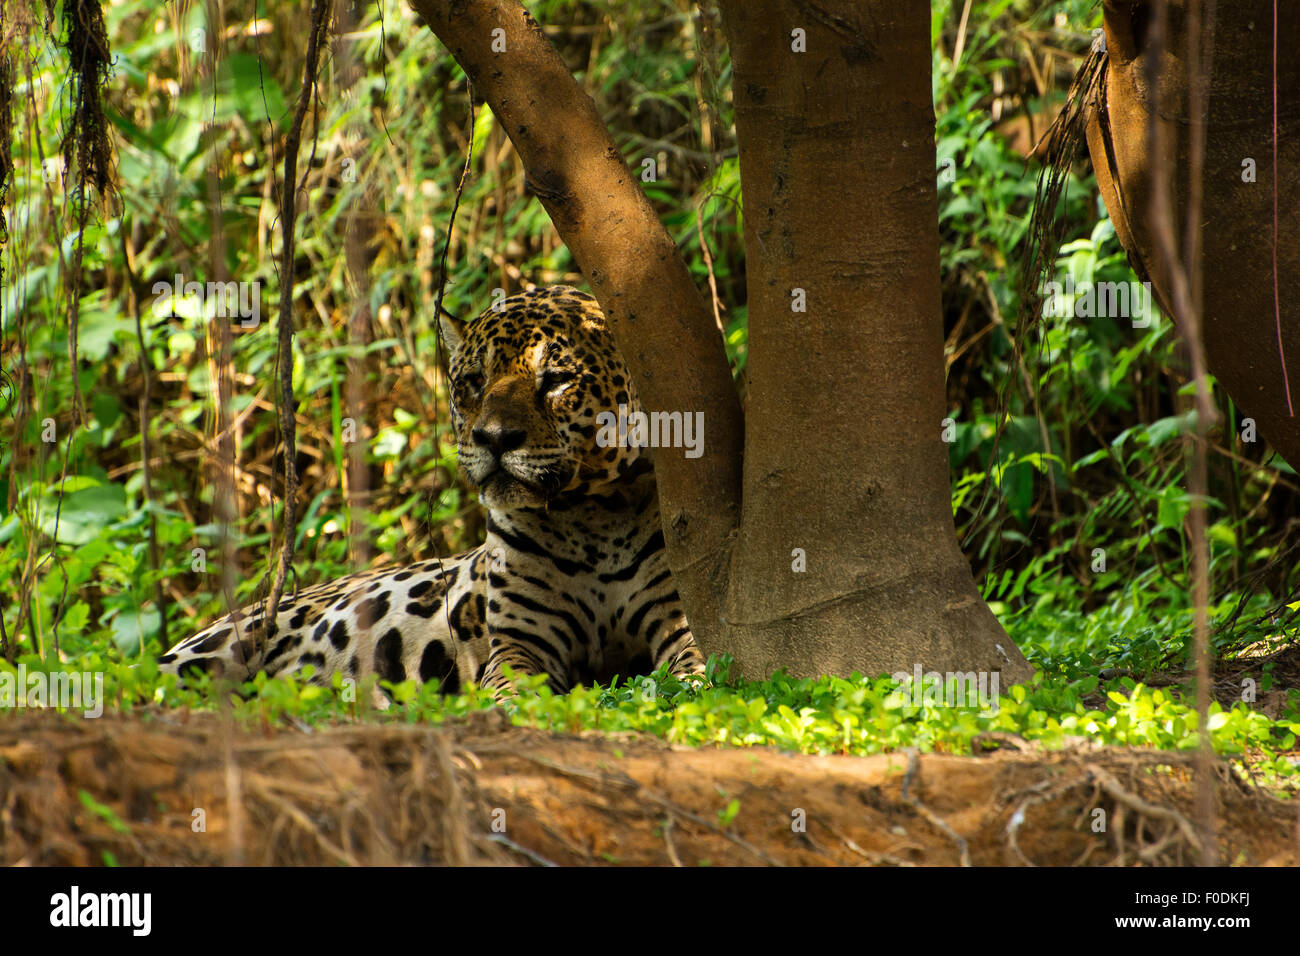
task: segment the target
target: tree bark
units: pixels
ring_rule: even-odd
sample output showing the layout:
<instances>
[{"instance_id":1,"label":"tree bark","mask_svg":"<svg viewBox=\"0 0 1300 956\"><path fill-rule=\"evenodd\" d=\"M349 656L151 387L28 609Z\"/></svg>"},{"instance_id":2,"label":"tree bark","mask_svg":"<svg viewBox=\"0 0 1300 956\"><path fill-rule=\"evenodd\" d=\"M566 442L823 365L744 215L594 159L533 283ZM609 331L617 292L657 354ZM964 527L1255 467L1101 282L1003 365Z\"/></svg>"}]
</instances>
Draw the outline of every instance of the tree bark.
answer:
<instances>
[{"instance_id":1,"label":"tree bark","mask_svg":"<svg viewBox=\"0 0 1300 956\"><path fill-rule=\"evenodd\" d=\"M524 163L530 188L537 194L605 312L645 410L704 412L703 455L691 460L675 448L657 453L655 462L669 561L697 640L715 651L719 644L719 581L739 508L744 421L717 326L676 247L626 165L589 96L580 88L535 19L515 0L412 0L412 5L451 52L502 125Z\"/></svg>"},{"instance_id":2,"label":"tree bark","mask_svg":"<svg viewBox=\"0 0 1300 956\"><path fill-rule=\"evenodd\" d=\"M807 9L791 0L746 7L741 0L723 0L724 25L732 46L744 197L750 328L748 433L743 428L718 334L677 251L624 164L594 108L532 19L512 0L476 3L412 0L412 4L449 48L512 138L539 196L608 315L646 409L706 411L706 442L699 460L661 453L656 460L669 560L694 633L706 653L731 652L744 676L762 677L781 667L794 676L924 670L1001 672L1003 685L1027 679L1033 672L980 597L954 533L946 450L940 436L944 397L933 108L930 94L929 6L840 0ZM807 30L808 53L792 54L790 30ZM808 313L791 313L791 289L807 293ZM496 27L508 52L490 52ZM797 571L795 548L803 551L807 570Z\"/></svg>"},{"instance_id":3,"label":"tree bark","mask_svg":"<svg viewBox=\"0 0 1300 956\"><path fill-rule=\"evenodd\" d=\"M746 673L759 674L783 665L793 673L963 669L998 671L1017 681L1030 675L1028 666L979 595L954 533L947 448L940 435L945 409L938 218L928 5L883 0L806 3L721 0L724 31L731 46L744 208L750 354L742 517L728 595L728 641ZM792 51L794 29L805 31L806 52ZM792 310L797 289L806 295L806 313ZM803 549L807 570L796 571L797 549Z\"/></svg>"},{"instance_id":4,"label":"tree bark","mask_svg":"<svg viewBox=\"0 0 1300 956\"><path fill-rule=\"evenodd\" d=\"M1300 3L1278 3L1278 33L1274 36L1272 0L1218 2L1214 33L1199 225L1202 247L1203 334L1209 369L1246 416L1255 418L1259 431L1292 467L1300 465L1300 339L1300 301L1289 291L1300 270L1300 100ZM1146 42L1152 9L1151 3L1107 0L1104 7L1108 57L1104 101L1089 113L1087 138L1100 189L1120 241L1139 275L1149 278L1165 312L1172 314L1171 277L1162 269L1149 219L1152 183L1159 177L1173 183L1174 221L1180 232L1185 222L1190 183L1188 173L1189 113L1185 0L1169 0L1169 30L1158 71L1168 112L1162 117L1176 146L1165 166L1151 157L1148 132L1153 111L1152 68ZM1274 163L1274 39L1277 43L1276 145L1279 159Z\"/></svg>"}]
</instances>

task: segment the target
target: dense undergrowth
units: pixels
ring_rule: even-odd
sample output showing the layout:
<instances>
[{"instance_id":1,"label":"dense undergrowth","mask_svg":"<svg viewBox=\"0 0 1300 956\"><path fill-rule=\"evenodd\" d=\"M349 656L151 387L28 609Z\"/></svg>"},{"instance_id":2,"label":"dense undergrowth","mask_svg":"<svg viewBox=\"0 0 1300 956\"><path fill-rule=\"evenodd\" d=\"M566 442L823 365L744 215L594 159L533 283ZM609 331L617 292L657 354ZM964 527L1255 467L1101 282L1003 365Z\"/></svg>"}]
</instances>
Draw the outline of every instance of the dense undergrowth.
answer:
<instances>
[{"instance_id":1,"label":"dense undergrowth","mask_svg":"<svg viewBox=\"0 0 1300 956\"><path fill-rule=\"evenodd\" d=\"M491 705L485 695L440 696L433 686L389 688L396 705L376 714L367 689L265 679L235 697L157 677L151 657L226 609L220 586L223 532L229 530L236 604L262 594L279 515L270 305L279 295L275 222L282 125L302 68L297 4L267 4L261 20L208 24L205 10L124 1L104 9L115 64L105 93L119 183L78 233L75 174L58 157L73 94L57 21L45 28L37 5L4 41L18 64L0 322L5 440L0 443L0 572L3 669L103 671L112 706L213 708L227 700L248 721L441 720ZM1098 315L1021 320L1021 261L1038 169L1024 155L1052 116L1101 19L1093 0L934 0L932 26L954 518L987 599L1040 673L1029 687L1004 689L992 712L898 700L889 678L829 678L681 687L664 677L566 695L527 691L507 706L516 721L561 729L644 730L680 743L769 744L812 753L867 753L910 746L965 753L978 733L1005 732L1057 746L1071 739L1175 749L1196 746L1196 717L1184 687L1139 683L1184 672L1192 618L1183 436L1191 423L1187 371L1169 321L1155 313L1141 326ZM470 119L465 77L398 0L370 6L334 51L311 122L295 286L301 308L294 347L300 475L297 582L310 585L379 560L398 562L452 553L481 539L482 517L457 471L431 310L458 174L471 141L475 158L449 248L446 307L466 316L484 307L492 289L579 279L489 109ZM739 176L728 90L731 69L713 10L677 0L529 3L601 110L632 167L653 156L664 173L646 188L703 289L712 285L741 387L747 346ZM1224 668L1297 641L1297 474L1245 431L1229 399L1215 388L1224 419L1211 433L1210 521L1213 646ZM262 283L264 321L232 340L236 519L224 525L215 510L215 341L199 303L182 296L167 311L154 308L153 284L178 274L202 282L222 275ZM1209 732L1216 748L1269 777L1294 778L1300 693L1274 684L1267 662L1238 689L1218 687ZM1059 211L1064 235L1050 280L1132 282L1085 157L1075 167ZM81 247L76 369L69 367L69 267ZM202 54L215 31L223 37L219 59Z\"/></svg>"}]
</instances>

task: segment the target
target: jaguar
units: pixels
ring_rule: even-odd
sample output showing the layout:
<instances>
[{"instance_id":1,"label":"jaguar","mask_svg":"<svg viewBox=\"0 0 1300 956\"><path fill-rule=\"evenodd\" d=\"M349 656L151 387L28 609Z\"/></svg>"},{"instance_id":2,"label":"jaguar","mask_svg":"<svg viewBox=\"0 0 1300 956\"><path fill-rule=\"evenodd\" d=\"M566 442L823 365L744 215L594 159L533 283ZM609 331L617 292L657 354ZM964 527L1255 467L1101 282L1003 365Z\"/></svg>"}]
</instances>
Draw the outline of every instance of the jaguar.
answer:
<instances>
[{"instance_id":1,"label":"jaguar","mask_svg":"<svg viewBox=\"0 0 1300 956\"><path fill-rule=\"evenodd\" d=\"M262 671L272 676L313 668L310 682L327 685L336 671L354 679L438 681L447 694L475 685L508 694L509 675L542 675L558 694L580 684L644 675L664 667L681 679L704 673L704 661L688 626L666 561L653 464L644 446L597 427L616 407L639 411L635 388L595 298L567 285L532 289L500 300L471 322L440 316L443 341L447 345L451 415L462 469L486 511L485 542L457 556L364 570L284 596L273 622L264 618L261 605L246 606L184 640L157 659L162 670L185 676L200 671L242 680Z\"/></svg>"}]
</instances>

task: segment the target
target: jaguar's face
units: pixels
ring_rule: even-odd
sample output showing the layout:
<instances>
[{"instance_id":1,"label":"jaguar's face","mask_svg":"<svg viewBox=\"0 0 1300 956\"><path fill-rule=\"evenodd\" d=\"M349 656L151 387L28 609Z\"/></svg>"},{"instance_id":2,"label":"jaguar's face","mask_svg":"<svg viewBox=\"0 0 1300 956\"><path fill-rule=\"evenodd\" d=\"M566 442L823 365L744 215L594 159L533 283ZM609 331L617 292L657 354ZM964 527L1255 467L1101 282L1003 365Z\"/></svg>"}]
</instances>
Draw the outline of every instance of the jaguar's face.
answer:
<instances>
[{"instance_id":1,"label":"jaguar's face","mask_svg":"<svg viewBox=\"0 0 1300 956\"><path fill-rule=\"evenodd\" d=\"M638 458L639 449L623 444L607 447L596 417L603 411L617 414L619 405L636 407L629 376L595 299L570 287L553 287L512 296L466 325L443 319L443 337L451 349L450 368L453 424L456 431L461 465L489 509L540 508L557 495L566 492L596 493L620 479Z\"/></svg>"}]
</instances>

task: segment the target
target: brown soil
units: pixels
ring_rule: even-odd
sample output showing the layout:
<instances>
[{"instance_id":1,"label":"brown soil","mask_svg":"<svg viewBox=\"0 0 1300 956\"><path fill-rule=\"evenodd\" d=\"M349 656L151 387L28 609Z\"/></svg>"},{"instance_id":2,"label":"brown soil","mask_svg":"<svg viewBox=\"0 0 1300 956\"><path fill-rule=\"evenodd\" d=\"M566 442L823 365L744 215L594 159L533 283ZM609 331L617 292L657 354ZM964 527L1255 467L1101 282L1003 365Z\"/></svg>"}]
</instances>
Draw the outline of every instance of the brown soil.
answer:
<instances>
[{"instance_id":1,"label":"brown soil","mask_svg":"<svg viewBox=\"0 0 1300 956\"><path fill-rule=\"evenodd\" d=\"M119 864L413 864L862 865L1176 864L1196 861L1191 764L1185 755L1087 748L1051 753L1002 750L980 757L899 754L866 758L791 755L768 749L706 750L675 748L644 736L566 736L512 727L496 712L453 726L357 726L313 730L241 731L209 716L107 717L89 722L34 712L0 722L0 865L101 864L108 852ZM1297 807L1244 786L1222 768L1215 778L1219 860L1252 866L1297 864ZM719 815L735 799L740 807L728 824Z\"/></svg>"}]
</instances>

